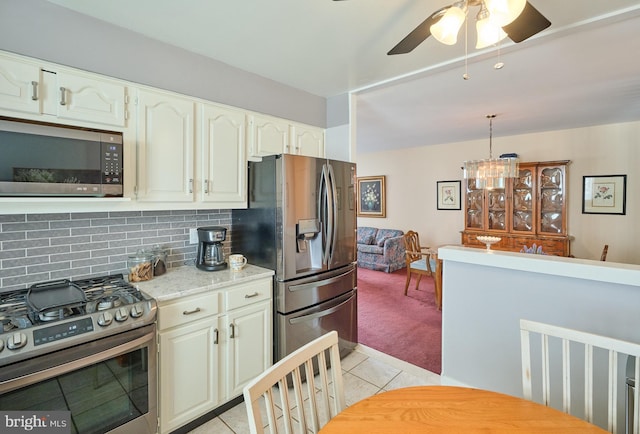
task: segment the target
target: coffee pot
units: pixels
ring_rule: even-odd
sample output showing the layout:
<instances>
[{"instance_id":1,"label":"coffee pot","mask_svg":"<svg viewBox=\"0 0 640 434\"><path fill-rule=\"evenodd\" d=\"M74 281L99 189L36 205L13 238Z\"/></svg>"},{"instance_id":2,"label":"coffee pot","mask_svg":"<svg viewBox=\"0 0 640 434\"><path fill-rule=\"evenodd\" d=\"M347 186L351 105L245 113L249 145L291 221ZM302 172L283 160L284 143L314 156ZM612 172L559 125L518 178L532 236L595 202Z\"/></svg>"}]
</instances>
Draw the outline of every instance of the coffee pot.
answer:
<instances>
[{"instance_id":1,"label":"coffee pot","mask_svg":"<svg viewBox=\"0 0 640 434\"><path fill-rule=\"evenodd\" d=\"M197 228L198 240L198 245L196 259L196 267L206 271L213 271L225 269L227 266L222 242L226 239L226 228L215 226Z\"/></svg>"}]
</instances>

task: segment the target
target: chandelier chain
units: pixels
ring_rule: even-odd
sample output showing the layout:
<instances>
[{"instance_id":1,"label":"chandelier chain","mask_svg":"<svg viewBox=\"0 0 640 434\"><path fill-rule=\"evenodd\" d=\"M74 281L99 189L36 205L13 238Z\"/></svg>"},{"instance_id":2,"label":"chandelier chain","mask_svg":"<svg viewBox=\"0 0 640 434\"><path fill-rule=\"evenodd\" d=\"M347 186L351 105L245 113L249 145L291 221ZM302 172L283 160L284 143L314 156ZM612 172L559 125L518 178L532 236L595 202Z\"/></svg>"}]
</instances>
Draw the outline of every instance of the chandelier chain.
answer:
<instances>
[{"instance_id":1,"label":"chandelier chain","mask_svg":"<svg viewBox=\"0 0 640 434\"><path fill-rule=\"evenodd\" d=\"M490 114L485 116L490 120L489 137L489 158L492 159L492 121L496 116L496 114Z\"/></svg>"}]
</instances>

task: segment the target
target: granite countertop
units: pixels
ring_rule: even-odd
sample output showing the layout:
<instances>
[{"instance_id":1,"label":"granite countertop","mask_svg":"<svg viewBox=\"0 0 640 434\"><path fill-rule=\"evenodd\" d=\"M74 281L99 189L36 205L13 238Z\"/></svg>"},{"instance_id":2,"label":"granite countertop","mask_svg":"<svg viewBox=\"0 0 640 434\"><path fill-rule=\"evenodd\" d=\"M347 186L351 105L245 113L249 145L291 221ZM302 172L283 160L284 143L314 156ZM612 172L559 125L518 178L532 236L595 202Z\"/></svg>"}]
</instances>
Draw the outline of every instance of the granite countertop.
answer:
<instances>
[{"instance_id":1,"label":"granite countertop","mask_svg":"<svg viewBox=\"0 0 640 434\"><path fill-rule=\"evenodd\" d=\"M134 283L141 291L154 298L159 303L170 301L182 297L220 289L241 283L250 282L259 279L273 276L275 271L248 264L240 271L231 271L229 268L217 271L204 271L192 266L184 266L176 268L170 268L165 274L143 282Z\"/></svg>"}]
</instances>

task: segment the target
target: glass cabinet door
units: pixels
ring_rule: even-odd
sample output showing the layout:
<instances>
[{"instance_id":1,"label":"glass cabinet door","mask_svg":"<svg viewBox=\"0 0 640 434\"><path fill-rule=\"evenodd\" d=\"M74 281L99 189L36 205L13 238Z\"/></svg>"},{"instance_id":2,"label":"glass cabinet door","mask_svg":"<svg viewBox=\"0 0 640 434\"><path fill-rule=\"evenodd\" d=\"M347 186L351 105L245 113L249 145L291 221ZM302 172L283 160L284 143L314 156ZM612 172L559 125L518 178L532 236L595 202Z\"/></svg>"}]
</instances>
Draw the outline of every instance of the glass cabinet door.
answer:
<instances>
[{"instance_id":1,"label":"glass cabinet door","mask_svg":"<svg viewBox=\"0 0 640 434\"><path fill-rule=\"evenodd\" d=\"M526 233L534 233L535 229L534 216L535 218L535 202L533 199L535 191L534 186L535 167L521 165L519 169L519 176L513 180L512 217L512 231Z\"/></svg>"},{"instance_id":2,"label":"glass cabinet door","mask_svg":"<svg viewBox=\"0 0 640 434\"><path fill-rule=\"evenodd\" d=\"M538 233L560 235L566 232L564 223L566 218L564 204L565 166L541 166L538 173L540 205Z\"/></svg>"},{"instance_id":3,"label":"glass cabinet door","mask_svg":"<svg viewBox=\"0 0 640 434\"><path fill-rule=\"evenodd\" d=\"M475 229L484 230L484 190L477 188L475 179L466 179L466 205L465 228L468 229Z\"/></svg>"},{"instance_id":4,"label":"glass cabinet door","mask_svg":"<svg viewBox=\"0 0 640 434\"><path fill-rule=\"evenodd\" d=\"M496 189L487 190L487 229L497 231L507 231L507 209L506 190L503 188L494 188Z\"/></svg>"}]
</instances>

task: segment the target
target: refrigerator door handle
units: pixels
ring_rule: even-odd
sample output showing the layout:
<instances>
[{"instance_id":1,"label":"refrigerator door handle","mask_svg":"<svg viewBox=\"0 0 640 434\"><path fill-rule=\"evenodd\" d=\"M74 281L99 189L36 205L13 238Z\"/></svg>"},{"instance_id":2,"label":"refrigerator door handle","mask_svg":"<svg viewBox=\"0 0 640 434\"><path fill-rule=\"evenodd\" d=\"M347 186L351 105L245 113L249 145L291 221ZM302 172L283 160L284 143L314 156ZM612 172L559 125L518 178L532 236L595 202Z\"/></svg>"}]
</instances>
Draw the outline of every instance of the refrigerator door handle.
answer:
<instances>
[{"instance_id":1,"label":"refrigerator door handle","mask_svg":"<svg viewBox=\"0 0 640 434\"><path fill-rule=\"evenodd\" d=\"M329 212L328 210L330 225L327 232L330 233L330 241L328 244L328 249L329 253L328 258L330 262L332 260L335 248L335 244L337 237L337 224L338 220L337 211L337 195L335 177L332 164L327 163L328 168L329 180L328 188L330 195L330 200L328 201L329 207Z\"/></svg>"},{"instance_id":2,"label":"refrigerator door handle","mask_svg":"<svg viewBox=\"0 0 640 434\"><path fill-rule=\"evenodd\" d=\"M326 162L322 167L320 186L320 191L318 197L318 210L322 224L323 246L322 258L323 264L329 264L329 259L330 251L329 247L331 243L330 234L332 230L332 226L330 212L330 202L331 200L329 192L329 181L330 183L328 168Z\"/></svg>"},{"instance_id":3,"label":"refrigerator door handle","mask_svg":"<svg viewBox=\"0 0 640 434\"><path fill-rule=\"evenodd\" d=\"M293 292L302 290L306 290L320 286L331 284L341 280L355 271L350 270L346 272L323 280L319 280L308 283L288 286L288 292Z\"/></svg>"}]
</instances>

